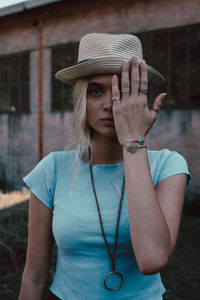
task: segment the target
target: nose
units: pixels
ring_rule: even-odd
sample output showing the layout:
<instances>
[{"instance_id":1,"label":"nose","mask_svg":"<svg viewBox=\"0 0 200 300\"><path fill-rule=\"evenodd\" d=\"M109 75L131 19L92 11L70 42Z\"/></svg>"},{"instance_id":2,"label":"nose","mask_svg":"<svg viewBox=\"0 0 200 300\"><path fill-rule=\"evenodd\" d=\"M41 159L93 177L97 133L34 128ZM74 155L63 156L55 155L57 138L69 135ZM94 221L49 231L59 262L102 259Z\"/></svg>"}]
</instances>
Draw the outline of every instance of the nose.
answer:
<instances>
[{"instance_id":1,"label":"nose","mask_svg":"<svg viewBox=\"0 0 200 300\"><path fill-rule=\"evenodd\" d=\"M104 98L103 109L108 110L112 110L112 93L110 90L106 95L105 100Z\"/></svg>"}]
</instances>

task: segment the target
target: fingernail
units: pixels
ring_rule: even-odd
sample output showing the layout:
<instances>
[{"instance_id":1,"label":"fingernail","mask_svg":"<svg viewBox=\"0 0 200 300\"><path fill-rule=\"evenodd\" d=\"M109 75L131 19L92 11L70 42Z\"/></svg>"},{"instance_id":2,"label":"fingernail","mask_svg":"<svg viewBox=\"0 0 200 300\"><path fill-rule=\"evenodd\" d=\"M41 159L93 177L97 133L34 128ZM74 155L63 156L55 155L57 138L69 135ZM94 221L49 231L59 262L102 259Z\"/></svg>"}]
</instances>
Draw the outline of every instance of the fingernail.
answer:
<instances>
[{"instance_id":1,"label":"fingernail","mask_svg":"<svg viewBox=\"0 0 200 300\"><path fill-rule=\"evenodd\" d=\"M162 98L160 99L161 105L164 100L167 94L168 93L162 93Z\"/></svg>"}]
</instances>

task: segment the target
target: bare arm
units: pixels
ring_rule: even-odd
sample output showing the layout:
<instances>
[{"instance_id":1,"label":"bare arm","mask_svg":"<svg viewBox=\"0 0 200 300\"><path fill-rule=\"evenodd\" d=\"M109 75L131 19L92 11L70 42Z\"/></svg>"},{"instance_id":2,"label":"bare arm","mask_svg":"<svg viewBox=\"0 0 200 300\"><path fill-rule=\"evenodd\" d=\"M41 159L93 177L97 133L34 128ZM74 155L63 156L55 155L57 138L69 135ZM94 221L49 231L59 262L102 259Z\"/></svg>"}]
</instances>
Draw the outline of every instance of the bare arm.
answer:
<instances>
[{"instance_id":1,"label":"bare arm","mask_svg":"<svg viewBox=\"0 0 200 300\"><path fill-rule=\"evenodd\" d=\"M141 149L137 152L133 154L128 152L124 148L124 160L128 206L128 210L131 238L133 247L137 262L142 273L147 274L153 274L159 272L166 264L171 253L175 246L178 231L179 227L184 197L184 193L186 184L186 174L181 174L169 177L160 182L155 190L154 188L150 171L146 149Z\"/></svg>"},{"instance_id":2,"label":"bare arm","mask_svg":"<svg viewBox=\"0 0 200 300\"><path fill-rule=\"evenodd\" d=\"M28 238L28 244L26 262L24 271L22 279L21 289L20 291L19 300L43 300L45 295L46 287L48 279L49 271L50 260L53 242L52 227L52 211L47 207L32 193L31 194L29 208Z\"/></svg>"},{"instance_id":3,"label":"bare arm","mask_svg":"<svg viewBox=\"0 0 200 300\"><path fill-rule=\"evenodd\" d=\"M138 265L142 273L147 274L153 274L159 272L165 265L175 245L183 203L186 180L186 174L181 174L164 179L155 189L152 181L146 148L142 148L134 153L127 152L126 147L123 147L124 166L125 172L130 230L132 244ZM112 79L112 96L122 100L113 102L113 112L116 132L121 145L144 138L155 121L165 95L167 95L163 93L157 96L154 101L151 109L148 108L146 92L148 88L148 81L147 66L145 62L139 62L136 57L132 57L130 64L124 62L122 66L121 85L121 94L119 86L118 78L115 74Z\"/></svg>"}]
</instances>

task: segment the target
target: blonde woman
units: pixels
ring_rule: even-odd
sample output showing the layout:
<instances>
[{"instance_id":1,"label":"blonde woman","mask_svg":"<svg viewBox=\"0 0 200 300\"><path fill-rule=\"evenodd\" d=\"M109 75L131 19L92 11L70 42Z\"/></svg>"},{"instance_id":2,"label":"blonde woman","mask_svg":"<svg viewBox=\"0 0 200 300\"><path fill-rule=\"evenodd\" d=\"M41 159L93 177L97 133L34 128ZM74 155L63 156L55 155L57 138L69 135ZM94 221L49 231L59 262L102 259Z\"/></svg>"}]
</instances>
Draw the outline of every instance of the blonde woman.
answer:
<instances>
[{"instance_id":1,"label":"blonde woman","mask_svg":"<svg viewBox=\"0 0 200 300\"><path fill-rule=\"evenodd\" d=\"M80 41L78 64L60 71L55 76L60 80L74 85L74 112L77 149L69 152L62 151L50 153L23 179L32 191L29 209L29 231L27 255L19 299L24 300L43 300L46 292L52 245L54 240L57 246L57 266L48 299L77 300L106 300L110 299L161 300L165 291L159 273L165 266L175 246L179 227L185 191L190 179L186 161L180 154L167 150L149 151L146 142L146 136L157 117L165 94L161 93L155 99L151 108L148 107L148 85L163 79L162 75L143 61L141 44L136 36L127 34L87 34Z\"/></svg>"}]
</instances>

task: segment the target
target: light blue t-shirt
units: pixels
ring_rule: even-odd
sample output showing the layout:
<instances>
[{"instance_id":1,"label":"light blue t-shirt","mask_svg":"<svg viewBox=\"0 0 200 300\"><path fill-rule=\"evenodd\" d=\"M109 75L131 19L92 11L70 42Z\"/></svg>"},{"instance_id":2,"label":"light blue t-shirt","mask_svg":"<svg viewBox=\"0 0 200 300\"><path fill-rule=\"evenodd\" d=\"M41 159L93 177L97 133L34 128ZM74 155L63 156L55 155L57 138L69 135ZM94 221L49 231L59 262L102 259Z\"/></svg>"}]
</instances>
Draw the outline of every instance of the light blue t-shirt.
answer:
<instances>
[{"instance_id":1,"label":"light blue t-shirt","mask_svg":"<svg viewBox=\"0 0 200 300\"><path fill-rule=\"evenodd\" d=\"M113 299L122 300L161 300L165 289L162 283L159 273L152 275L143 275L139 269L134 254L131 241L128 214L126 191L123 200L118 233L118 243L115 262L117 271L123 275L124 281L120 289L116 291L108 291L104 285L104 277L111 271L110 262L110 257L103 238L99 220L98 212L90 177L89 165L83 162L78 157L74 165L77 154L77 150L68 152L54 152L45 157L23 180L36 196L48 207L53 210L53 232L57 247L57 263L55 275L50 290L62 300L108 300ZM105 233L112 255L114 251L114 244L118 212L124 175L123 163L108 165L93 165L94 182L101 213ZM160 181L167 177L183 173L188 174L188 184L190 179L186 161L180 154L165 149L160 151L148 151L149 162L154 186L157 186ZM117 278L113 278L107 281L110 287L115 287L118 283L114 282Z\"/></svg>"}]
</instances>

